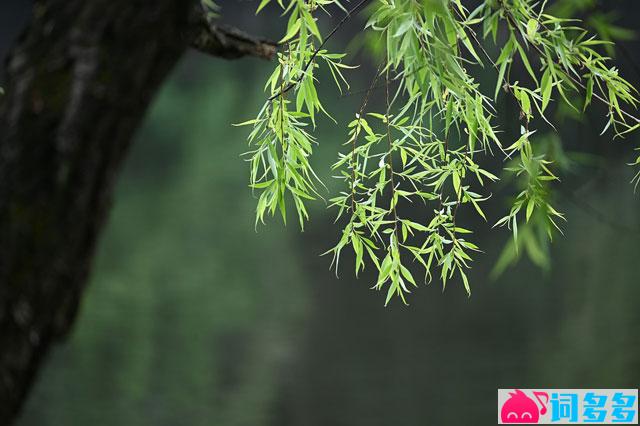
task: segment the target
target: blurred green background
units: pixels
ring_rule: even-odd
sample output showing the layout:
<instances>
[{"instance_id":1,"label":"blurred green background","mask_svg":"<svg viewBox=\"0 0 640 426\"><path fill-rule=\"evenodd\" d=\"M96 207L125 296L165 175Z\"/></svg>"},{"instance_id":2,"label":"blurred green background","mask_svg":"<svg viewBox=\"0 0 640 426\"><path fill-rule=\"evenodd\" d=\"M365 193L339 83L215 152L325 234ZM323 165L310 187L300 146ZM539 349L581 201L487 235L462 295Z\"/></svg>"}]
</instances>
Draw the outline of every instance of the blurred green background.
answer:
<instances>
[{"instance_id":1,"label":"blurred green background","mask_svg":"<svg viewBox=\"0 0 640 426\"><path fill-rule=\"evenodd\" d=\"M525 259L496 280L487 278L510 234L469 216L465 218L485 252L476 258L470 278L474 295L468 299L460 284L452 281L444 294L437 283L415 290L407 307L395 303L384 309L384 295L371 290L371 269L356 281L345 267L339 279L329 269L330 258L318 256L333 245L340 229L321 201L312 206L312 221L304 233L275 219L254 229L255 200L247 186L248 170L243 158L247 129L230 125L251 118L263 101L262 83L273 65L252 60L226 62L189 53L160 92L138 136L120 180L115 204L75 330L67 343L56 348L24 410L20 426L203 425L231 426L346 425L444 425L495 424L497 388L633 388L640 382L640 324L639 200L628 183L634 173L623 163L630 158L632 139L625 147L569 122L563 127L569 144L590 152L608 154L603 163L567 179L573 198L560 196L560 207L569 217L564 236L552 244L552 269L543 272ZM361 100L356 96L342 98L327 86L325 100L340 124L336 126L325 120L318 131L320 143L314 162L332 190L329 167L345 139L345 126ZM491 207L496 214L506 207L498 197ZM354 90L366 86L366 79L354 78ZM573 193L588 181L588 190Z\"/></svg>"}]
</instances>

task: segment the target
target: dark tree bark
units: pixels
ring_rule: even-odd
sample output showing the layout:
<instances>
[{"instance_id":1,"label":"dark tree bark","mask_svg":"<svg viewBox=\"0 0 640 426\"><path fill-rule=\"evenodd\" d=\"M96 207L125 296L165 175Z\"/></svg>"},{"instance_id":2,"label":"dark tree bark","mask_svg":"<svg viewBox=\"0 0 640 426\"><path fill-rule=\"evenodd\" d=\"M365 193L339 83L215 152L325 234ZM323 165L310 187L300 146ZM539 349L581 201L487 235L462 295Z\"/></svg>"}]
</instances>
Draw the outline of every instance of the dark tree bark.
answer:
<instances>
[{"instance_id":1,"label":"dark tree bark","mask_svg":"<svg viewBox=\"0 0 640 426\"><path fill-rule=\"evenodd\" d=\"M157 89L181 55L190 45L213 55L229 58L251 55L268 58L276 51L274 44L251 38L236 30L210 25L194 0L44 0L35 3L32 21L6 61L7 72L6 93L0 100L0 425L10 424L15 418L51 345L66 335L73 323L90 270L97 240L110 207L114 182L133 135Z\"/></svg>"}]
</instances>

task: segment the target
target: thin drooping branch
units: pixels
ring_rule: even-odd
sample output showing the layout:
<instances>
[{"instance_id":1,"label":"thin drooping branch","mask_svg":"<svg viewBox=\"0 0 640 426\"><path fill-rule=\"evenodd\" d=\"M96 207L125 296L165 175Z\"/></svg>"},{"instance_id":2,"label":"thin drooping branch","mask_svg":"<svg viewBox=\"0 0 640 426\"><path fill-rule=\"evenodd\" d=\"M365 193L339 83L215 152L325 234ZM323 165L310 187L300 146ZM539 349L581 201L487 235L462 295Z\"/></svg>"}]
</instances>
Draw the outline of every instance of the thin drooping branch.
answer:
<instances>
[{"instance_id":1,"label":"thin drooping branch","mask_svg":"<svg viewBox=\"0 0 640 426\"><path fill-rule=\"evenodd\" d=\"M514 34L522 39L525 44L526 41L518 26L517 20L504 0L500 0L500 4L505 13L509 26L514 30ZM568 79L586 93L587 89L586 85L577 76L576 78L568 68L559 59L555 59L554 64L560 67L564 72ZM624 109L620 109L619 113L625 117L640 125L640 118L637 117L629 113ZM608 105L611 103L601 95L594 91L592 96L604 105ZM544 58L546 56L540 47L535 44L531 44L532 48L536 51L540 58ZM545 24L536 19L537 25L549 31Z\"/></svg>"},{"instance_id":2,"label":"thin drooping branch","mask_svg":"<svg viewBox=\"0 0 640 426\"><path fill-rule=\"evenodd\" d=\"M360 10L369 0L361 0L349 10L341 20L328 34L321 43L315 50L304 66L300 75L296 80L288 85L278 93L271 96L268 100L272 101L281 95L287 92L300 83L306 74L306 73L318 54L326 44L331 37L352 17L356 15Z\"/></svg>"}]
</instances>

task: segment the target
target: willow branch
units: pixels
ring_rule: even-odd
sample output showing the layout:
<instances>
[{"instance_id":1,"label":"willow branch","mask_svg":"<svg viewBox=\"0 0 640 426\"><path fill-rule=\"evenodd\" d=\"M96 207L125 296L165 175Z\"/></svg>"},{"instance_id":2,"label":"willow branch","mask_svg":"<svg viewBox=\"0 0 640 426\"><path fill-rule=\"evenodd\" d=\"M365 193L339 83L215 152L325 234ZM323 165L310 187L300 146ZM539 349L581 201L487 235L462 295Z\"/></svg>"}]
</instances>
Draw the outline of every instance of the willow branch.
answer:
<instances>
[{"instance_id":1,"label":"willow branch","mask_svg":"<svg viewBox=\"0 0 640 426\"><path fill-rule=\"evenodd\" d=\"M299 77L279 92L271 96L268 100L271 101L290 90L302 81L307 71L319 53L331 37L353 16L358 13L358 11L370 0L360 0L357 4L352 7L342 19L331 31L313 53L306 63Z\"/></svg>"},{"instance_id":2,"label":"willow branch","mask_svg":"<svg viewBox=\"0 0 640 426\"><path fill-rule=\"evenodd\" d=\"M198 7L193 14L188 36L188 42L191 47L199 51L210 55L227 59L235 59L247 56L255 57L267 60L271 60L277 51L278 43L262 38L253 36L233 27L208 21L205 14L202 9Z\"/></svg>"}]
</instances>

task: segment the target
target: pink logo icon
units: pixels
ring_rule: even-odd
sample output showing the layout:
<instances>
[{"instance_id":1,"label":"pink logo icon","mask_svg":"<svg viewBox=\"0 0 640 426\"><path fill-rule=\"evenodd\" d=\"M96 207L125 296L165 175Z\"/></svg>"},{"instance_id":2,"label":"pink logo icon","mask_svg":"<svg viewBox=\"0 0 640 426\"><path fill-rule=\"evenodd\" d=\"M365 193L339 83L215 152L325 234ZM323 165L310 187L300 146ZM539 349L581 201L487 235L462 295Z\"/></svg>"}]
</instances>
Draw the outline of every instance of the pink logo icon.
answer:
<instances>
[{"instance_id":1,"label":"pink logo icon","mask_svg":"<svg viewBox=\"0 0 640 426\"><path fill-rule=\"evenodd\" d=\"M534 400L530 398L520 390L516 389L515 392L509 392L510 397L503 405L501 411L501 419L504 424L534 424L538 423L540 416L546 414L547 410L546 406L549 400L549 395L545 392L533 392L535 398L540 405L540 410ZM541 398L545 399L544 403Z\"/></svg>"}]
</instances>

